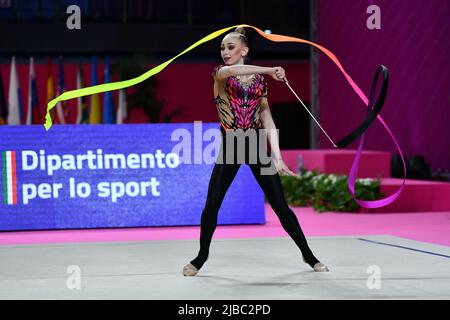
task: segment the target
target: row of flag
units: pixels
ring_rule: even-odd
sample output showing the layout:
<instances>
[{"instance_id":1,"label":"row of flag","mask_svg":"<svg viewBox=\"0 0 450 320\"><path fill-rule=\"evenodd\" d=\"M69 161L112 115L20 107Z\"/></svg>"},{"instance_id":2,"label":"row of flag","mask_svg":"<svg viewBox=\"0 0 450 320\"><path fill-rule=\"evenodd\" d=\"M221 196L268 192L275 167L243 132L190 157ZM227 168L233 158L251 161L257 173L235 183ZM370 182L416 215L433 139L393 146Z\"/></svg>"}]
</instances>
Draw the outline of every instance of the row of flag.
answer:
<instances>
[{"instance_id":1,"label":"row of flag","mask_svg":"<svg viewBox=\"0 0 450 320\"><path fill-rule=\"evenodd\" d=\"M18 125L23 124L43 124L44 122L47 105L39 107L38 94L34 61L33 57L30 57L29 66L27 112L25 116L20 91L21 90L17 71L15 58L13 55L11 63L9 87L7 101L4 93L2 75L0 69L0 124ZM109 124L116 123L121 124L127 116L127 104L125 90L119 90L117 111L115 111L114 105L114 101L111 90L103 94L103 105L100 94L96 94L77 98L77 103L75 124L97 124L104 123ZM52 63L49 57L47 67L46 96L46 103L65 92L65 77L62 56L59 61L57 85L55 90L52 68ZM68 112L67 101L61 101L51 111L51 115L53 123L64 124L68 124L69 114ZM91 64L91 79L90 86L97 85L97 59L93 56ZM86 87L84 80L81 63L78 63L77 74L76 89ZM110 82L110 66L109 57L105 58L104 81L106 83Z\"/></svg>"}]
</instances>

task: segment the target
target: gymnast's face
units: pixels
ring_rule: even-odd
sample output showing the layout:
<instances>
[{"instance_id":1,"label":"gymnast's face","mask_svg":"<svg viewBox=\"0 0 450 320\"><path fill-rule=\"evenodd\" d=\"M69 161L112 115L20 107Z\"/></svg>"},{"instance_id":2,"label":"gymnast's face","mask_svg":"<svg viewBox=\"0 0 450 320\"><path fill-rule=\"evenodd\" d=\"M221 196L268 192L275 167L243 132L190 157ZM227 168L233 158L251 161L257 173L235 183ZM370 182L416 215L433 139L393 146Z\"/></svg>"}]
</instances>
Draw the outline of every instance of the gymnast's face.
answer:
<instances>
[{"instance_id":1,"label":"gymnast's face","mask_svg":"<svg viewBox=\"0 0 450 320\"><path fill-rule=\"evenodd\" d=\"M232 35L226 35L222 41L221 46L221 56L225 64L227 65L244 64L244 57L248 52L248 47L243 44L241 40L237 37Z\"/></svg>"}]
</instances>

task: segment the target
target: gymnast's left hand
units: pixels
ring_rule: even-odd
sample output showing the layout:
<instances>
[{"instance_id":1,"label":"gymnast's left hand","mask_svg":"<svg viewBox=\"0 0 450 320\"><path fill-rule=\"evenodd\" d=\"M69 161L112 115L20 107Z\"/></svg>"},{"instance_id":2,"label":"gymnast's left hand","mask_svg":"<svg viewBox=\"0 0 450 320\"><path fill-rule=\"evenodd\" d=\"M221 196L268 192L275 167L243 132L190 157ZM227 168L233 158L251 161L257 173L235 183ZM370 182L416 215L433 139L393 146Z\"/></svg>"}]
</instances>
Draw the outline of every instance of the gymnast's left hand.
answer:
<instances>
[{"instance_id":1,"label":"gymnast's left hand","mask_svg":"<svg viewBox=\"0 0 450 320\"><path fill-rule=\"evenodd\" d=\"M274 161L277 170L280 176L291 176L298 177L297 174L296 174L289 169L282 159L277 160L276 158Z\"/></svg>"}]
</instances>

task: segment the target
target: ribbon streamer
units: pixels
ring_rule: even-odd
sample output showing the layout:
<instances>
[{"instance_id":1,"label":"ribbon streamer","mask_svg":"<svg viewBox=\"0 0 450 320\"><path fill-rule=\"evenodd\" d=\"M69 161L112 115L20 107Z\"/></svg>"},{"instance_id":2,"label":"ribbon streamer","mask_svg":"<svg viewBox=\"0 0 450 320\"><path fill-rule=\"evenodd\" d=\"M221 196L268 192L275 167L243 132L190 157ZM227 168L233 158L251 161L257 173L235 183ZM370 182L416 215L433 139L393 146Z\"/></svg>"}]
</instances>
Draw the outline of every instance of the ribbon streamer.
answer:
<instances>
[{"instance_id":1,"label":"ribbon streamer","mask_svg":"<svg viewBox=\"0 0 450 320\"><path fill-rule=\"evenodd\" d=\"M48 102L44 126L47 131L52 125L50 111L58 102L88 95L126 88L137 84L160 72L174 60L180 56L190 51L196 47L217 37L228 31L237 27L247 27L252 28L265 38L274 42L296 42L310 45L318 49L328 56L339 69L352 88L363 102L365 106L369 107L370 112L369 117L374 115L376 111L369 106L369 101L362 91L345 70L335 55L328 49L313 42L306 40L294 37L277 34L267 34L258 28L247 24L239 24L218 30L210 34L196 42L174 57L139 76L135 78L117 82L103 84L65 92L52 100ZM371 201L360 200L355 198L355 191L354 184L358 170L360 158L364 141L364 134L362 134L358 149L350 171L348 188L355 201L361 206L367 208L376 208L386 206L397 198L403 190L406 178L406 167L403 154L394 136L379 114L376 117L386 129L391 137L402 159L404 170L404 178L401 187L393 194L387 198ZM360 134L364 132L362 129L353 131ZM340 141L342 146L348 136ZM361 126L366 126L365 121ZM370 122L365 129L369 128Z\"/></svg>"},{"instance_id":2,"label":"ribbon streamer","mask_svg":"<svg viewBox=\"0 0 450 320\"><path fill-rule=\"evenodd\" d=\"M355 140L365 132L379 114L384 103L387 92L389 75L388 70L384 65L380 65L377 70L374 76L372 84L370 93L370 97L367 111L366 120L352 132L342 139L336 143L339 148L343 148L348 145ZM376 102L374 104L374 97L376 89L377 82L380 72L383 72L382 85L381 90Z\"/></svg>"}]
</instances>

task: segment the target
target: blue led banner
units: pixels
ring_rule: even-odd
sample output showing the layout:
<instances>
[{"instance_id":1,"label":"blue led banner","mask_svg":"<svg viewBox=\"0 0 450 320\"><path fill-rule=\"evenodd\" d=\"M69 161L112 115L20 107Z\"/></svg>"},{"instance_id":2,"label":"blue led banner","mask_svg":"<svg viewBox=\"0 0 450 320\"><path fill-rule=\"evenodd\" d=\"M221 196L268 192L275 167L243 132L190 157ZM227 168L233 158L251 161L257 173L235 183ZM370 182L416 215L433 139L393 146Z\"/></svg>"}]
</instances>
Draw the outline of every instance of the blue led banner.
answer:
<instances>
[{"instance_id":1,"label":"blue led banner","mask_svg":"<svg viewBox=\"0 0 450 320\"><path fill-rule=\"evenodd\" d=\"M220 144L219 124L215 123L173 123L169 124L97 125L59 125L46 132L42 126L0 126L1 175L0 180L0 230L22 230L157 226L199 225L207 193L209 180L217 154L212 150ZM247 165L242 165L225 197L218 218L218 224L265 224L264 195Z\"/></svg>"}]
</instances>

